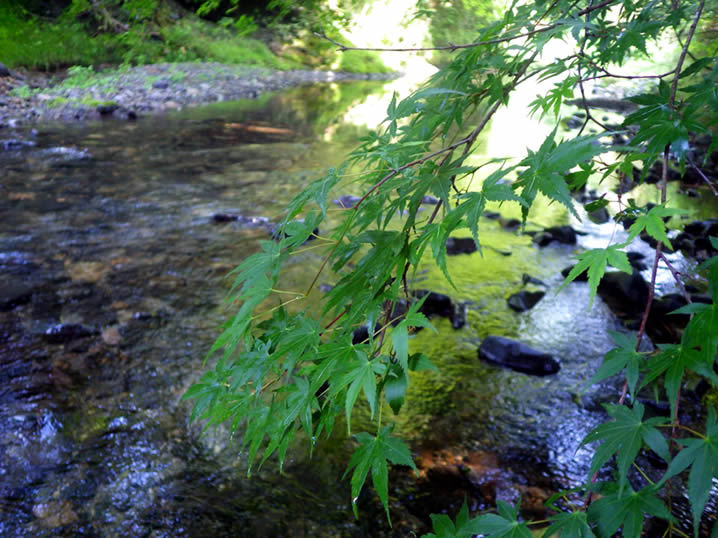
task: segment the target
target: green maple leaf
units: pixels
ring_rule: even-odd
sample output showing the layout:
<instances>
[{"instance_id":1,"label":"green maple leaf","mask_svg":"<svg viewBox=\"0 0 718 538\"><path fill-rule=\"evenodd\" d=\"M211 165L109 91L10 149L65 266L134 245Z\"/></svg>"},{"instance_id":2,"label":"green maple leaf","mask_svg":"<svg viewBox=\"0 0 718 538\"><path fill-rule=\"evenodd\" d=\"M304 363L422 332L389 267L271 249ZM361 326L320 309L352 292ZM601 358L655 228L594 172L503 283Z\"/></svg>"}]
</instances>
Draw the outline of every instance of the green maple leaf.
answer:
<instances>
[{"instance_id":1,"label":"green maple leaf","mask_svg":"<svg viewBox=\"0 0 718 538\"><path fill-rule=\"evenodd\" d=\"M547 538L554 535L575 537L576 538L594 538L595 536L590 526L588 525L586 512L581 511L566 513L560 513L550 518L551 525L543 535L543 538Z\"/></svg>"},{"instance_id":2,"label":"green maple leaf","mask_svg":"<svg viewBox=\"0 0 718 538\"><path fill-rule=\"evenodd\" d=\"M660 499L656 497L657 486L648 486L636 492L629 485L623 492L615 491L606 493L589 507L588 512L589 519L597 522L599 535L603 537L610 537L622 526L622 536L635 537L641 536L645 514L650 514L663 519L672 520L672 516Z\"/></svg>"},{"instance_id":3,"label":"green maple leaf","mask_svg":"<svg viewBox=\"0 0 718 538\"><path fill-rule=\"evenodd\" d=\"M631 226L629 230L629 237L627 242L631 241L645 230L647 234L663 244L669 248L672 248L666 233L666 225L663 220L663 217L668 217L682 213L681 209L667 208L663 206L655 206L644 215L639 216Z\"/></svg>"},{"instance_id":4,"label":"green maple leaf","mask_svg":"<svg viewBox=\"0 0 718 538\"><path fill-rule=\"evenodd\" d=\"M592 477L616 452L619 475L619 494L627 483L627 472L637 455L644 442L655 452L667 462L671 459L666 440L655 426L667 423L669 419L662 417L656 417L643 420L644 408L640 402L635 402L633 409L622 405L604 405L609 415L615 420L600 425L587 434L580 446L597 441L601 441L593 457L589 473Z\"/></svg>"},{"instance_id":5,"label":"green maple leaf","mask_svg":"<svg viewBox=\"0 0 718 538\"><path fill-rule=\"evenodd\" d=\"M715 410L709 405L705 437L701 438L680 439L678 442L685 446L674 458L658 486L662 486L670 478L678 474L690 466L688 481L688 494L691 504L694 527L694 537L698 536L700 519L710 494L713 477L718 477L718 425L716 418Z\"/></svg>"},{"instance_id":6,"label":"green maple leaf","mask_svg":"<svg viewBox=\"0 0 718 538\"><path fill-rule=\"evenodd\" d=\"M476 527L478 532L492 538L531 538L532 535L525 522L518 522L518 516L520 505L520 499L514 507L503 501L497 500L497 507L498 514L486 514L480 517Z\"/></svg>"},{"instance_id":7,"label":"green maple leaf","mask_svg":"<svg viewBox=\"0 0 718 538\"><path fill-rule=\"evenodd\" d=\"M638 380L639 372L639 366L642 359L642 355L635 351L636 345L636 338L635 334L627 335L620 333L611 331L610 333L617 347L609 351L604 357L603 363L599 369L586 384L588 386L595 384L603 380L613 376L626 369L626 378L631 394L635 394L635 388Z\"/></svg>"},{"instance_id":8,"label":"green maple leaf","mask_svg":"<svg viewBox=\"0 0 718 538\"><path fill-rule=\"evenodd\" d=\"M345 409L348 433L351 433L351 416L353 408L360 391L363 391L370 406L372 418L375 413L377 388L376 374L384 374L385 364L377 361L369 361L366 355L363 351L357 350L355 352L357 360L353 366L346 366L350 370L342 375L332 379L330 382L331 389L330 394L333 398L342 390L347 387L345 399Z\"/></svg>"},{"instance_id":9,"label":"green maple leaf","mask_svg":"<svg viewBox=\"0 0 718 538\"><path fill-rule=\"evenodd\" d=\"M582 273L587 270L588 274L588 281L590 292L590 298L589 309L595 297L600 280L604 274L607 266L609 264L624 272L631 273L632 269L626 254L618 249L624 245L612 245L604 249L593 249L582 253L577 256L578 261L566 277L559 289L559 291Z\"/></svg>"},{"instance_id":10,"label":"green maple leaf","mask_svg":"<svg viewBox=\"0 0 718 538\"><path fill-rule=\"evenodd\" d=\"M480 527L480 521L482 516L470 519L466 501L465 499L456 518L456 525L446 514L431 514L430 516L432 521L434 533L425 534L421 538L469 538L481 532Z\"/></svg>"},{"instance_id":11,"label":"green maple leaf","mask_svg":"<svg viewBox=\"0 0 718 538\"><path fill-rule=\"evenodd\" d=\"M566 172L577 166L610 149L597 143L599 136L589 136L577 137L568 141L562 141L557 144L554 139L558 126L556 126L542 144L538 151L534 152L529 150L528 155L519 165L528 167L519 176L514 186L522 187L521 196L527 204L522 209L524 222L528 214L528 208L534 200L537 193L541 192L548 197L564 205L578 218L565 177Z\"/></svg>"},{"instance_id":12,"label":"green maple leaf","mask_svg":"<svg viewBox=\"0 0 718 538\"><path fill-rule=\"evenodd\" d=\"M423 535L422 538L467 538L479 534L492 538L531 538L532 535L525 522L518 522L518 516L520 501L513 507L500 499L497 503L498 514L485 514L472 519L468 519L468 509L465 502L456 518L456 526L445 514L431 515L434 533Z\"/></svg>"},{"instance_id":13,"label":"green maple leaf","mask_svg":"<svg viewBox=\"0 0 718 538\"><path fill-rule=\"evenodd\" d=\"M388 472L387 461L396 464L409 466L416 471L416 467L406 444L398 438L391 436L393 425L383 427L376 437L364 432L354 435L360 444L352 456L344 476L354 469L351 480L352 498L352 506L355 516L358 517L357 502L359 494L369 472L371 470L372 482L389 518L388 499Z\"/></svg>"}]
</instances>

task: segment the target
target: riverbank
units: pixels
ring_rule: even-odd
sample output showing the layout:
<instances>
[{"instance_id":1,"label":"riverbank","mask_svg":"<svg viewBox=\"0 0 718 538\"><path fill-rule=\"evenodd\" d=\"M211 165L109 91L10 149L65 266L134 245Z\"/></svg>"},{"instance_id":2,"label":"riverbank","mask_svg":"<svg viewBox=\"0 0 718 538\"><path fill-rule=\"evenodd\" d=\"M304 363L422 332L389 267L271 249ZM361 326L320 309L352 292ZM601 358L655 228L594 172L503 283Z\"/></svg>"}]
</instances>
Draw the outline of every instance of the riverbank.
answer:
<instances>
[{"instance_id":1,"label":"riverbank","mask_svg":"<svg viewBox=\"0 0 718 538\"><path fill-rule=\"evenodd\" d=\"M397 77L396 73L373 74L310 70L281 71L263 68L215 63L165 63L96 72L89 68L75 68L51 77L41 73L19 73L12 71L0 72L0 128L11 128L41 121L80 121L110 118L126 119L222 101L257 98L263 93L305 84L351 80L386 80Z\"/></svg>"}]
</instances>

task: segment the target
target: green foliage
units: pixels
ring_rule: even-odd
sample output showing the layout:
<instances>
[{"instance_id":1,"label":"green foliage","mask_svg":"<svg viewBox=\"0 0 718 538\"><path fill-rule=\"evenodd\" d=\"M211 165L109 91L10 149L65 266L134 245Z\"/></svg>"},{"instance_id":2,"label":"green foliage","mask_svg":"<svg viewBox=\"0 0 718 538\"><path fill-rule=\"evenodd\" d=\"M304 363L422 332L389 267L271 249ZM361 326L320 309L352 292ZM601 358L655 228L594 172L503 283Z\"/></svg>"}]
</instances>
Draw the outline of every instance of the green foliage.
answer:
<instances>
[{"instance_id":1,"label":"green foliage","mask_svg":"<svg viewBox=\"0 0 718 538\"><path fill-rule=\"evenodd\" d=\"M477 29L497 19L498 17L494 3L477 0L461 0L449 2L443 2L435 0L419 0L417 4L417 14L428 18L431 41L436 45L446 45L472 42L477 37ZM438 66L444 66L450 63L452 59L451 53L444 51L437 51L432 54L431 62Z\"/></svg>"},{"instance_id":2,"label":"green foliage","mask_svg":"<svg viewBox=\"0 0 718 538\"><path fill-rule=\"evenodd\" d=\"M606 405L606 411L615 420L600 425L589 433L582 441L582 445L596 441L602 441L595 452L589 473L593 475L616 453L617 458L619 477L619 495L627 483L627 474L641 447L645 444L666 461L670 460L668 445L665 439L656 427L666 423L667 419L658 416L643 421L644 407L640 402L636 402L632 409L622 405Z\"/></svg>"},{"instance_id":3,"label":"green foliage","mask_svg":"<svg viewBox=\"0 0 718 538\"><path fill-rule=\"evenodd\" d=\"M11 67L39 68L47 70L70 66L79 67L103 64L120 64L131 65L164 62L175 62L200 60L234 64L253 65L281 69L297 67L295 61L278 58L262 41L250 38L251 23L245 18L226 28L189 16L174 22L170 17L170 3L151 0L136 0L132 2L119 2L108 0L97 4L103 8L97 11L90 2L74 0L61 16L54 21L36 17L14 4L0 6L0 48L3 52L2 62Z\"/></svg>"},{"instance_id":4,"label":"green foliage","mask_svg":"<svg viewBox=\"0 0 718 538\"><path fill-rule=\"evenodd\" d=\"M0 7L0 51L2 51L2 62L12 68L20 67L37 68L47 70L75 64L89 65L98 59L105 62L109 40L103 35L92 37L81 23L61 21L54 23L32 17L16 5L3 3Z\"/></svg>"},{"instance_id":5,"label":"green foliage","mask_svg":"<svg viewBox=\"0 0 718 538\"><path fill-rule=\"evenodd\" d=\"M355 515L357 515L356 503L361 489L370 470L373 484L386 510L387 518L389 517L388 502L388 472L387 461L396 464L409 466L416 470L407 445L399 439L391 436L392 426L385 426L376 436L363 432L355 436L359 444L350 461L347 468L347 473L354 469L351 480L353 505Z\"/></svg>"},{"instance_id":6,"label":"green foliage","mask_svg":"<svg viewBox=\"0 0 718 538\"><path fill-rule=\"evenodd\" d=\"M684 66L686 55L682 53L672 72L648 79L654 86L632 100L639 107L625 121L621 131L632 134L630 145L609 148L604 142L607 133L559 139L555 128L539 147L516 161L499 163L472 156L479 136L499 107L508 106L513 89L538 77L553 83L555 88L534 100L533 110L558 115L566 97L587 79L604 76L632 55L647 50L664 31L679 30L687 49L705 6L702 0L690 2L679 10L647 0L622 4L618 11L607 1L583 7L567 1L512 3L495 24L475 31L472 45L455 50L451 61L406 99L391 98L384 124L363 138L344 164L308 185L289 205L274 242L267 241L237 269L229 303L238 307L209 353L218 362L184 396L197 402L192 416L211 425L229 421L239 435L251 461L261 463L276 453L281 465L297 431L313 451L319 436L331 434L336 422L345 421L348 434L353 433L352 415L357 406L367 406L372 431L354 432L354 452L349 462L353 507L371 472L373 486L388 515L388 463L413 466L410 449L392 434L392 414L406 412L405 396L418 369L431 368L431 360L412 349L412 333L429 324L408 288L412 273L432 260L451 284L445 241L455 232L466 228L481 247L480 216L489 202L516 205L526 222L538 197L546 197L578 217L570 191L585 184L591 174L632 173L634 162L646 170L663 158L683 166L687 159L686 142L691 133L712 132L716 119L708 111L717 109L715 57ZM692 315L678 343L640 353L643 328L638 335L613 334L615 345L589 383L623 374L626 388L606 409L606 421L592 430L580 444L594 450L589 474L578 489L557 494L563 504L552 503L546 536L640 535L645 515L664 519L672 529L676 522L664 500L668 479L686 481L696 535L716 471L718 426L712 409L689 428L678 422L683 380L700 376L718 385L712 366L718 347L718 261L712 259L698 268L710 282L713 304L687 306L678 312ZM621 216L633 219L627 241L582 252L566 283L587 271L592 300L608 265L631 272L624 250L630 241L643 233L670 247L665 219L678 213L666 202L652 208L640 208L630 199ZM498 501L496 512L471 519L465 506L454 523L445 515L432 516L435 536L531 536L530 523L519 519L519 507ZM308 290L283 290L283 268L308 247L321 256ZM636 396L647 388L670 403L673 418L648 417ZM662 479L654 483L636 460L641 451L650 451L669 465ZM332 193L348 185L364 194L351 208L328 212ZM324 295L318 312L304 304L320 277L329 274L337 285ZM575 54L544 62L539 54L555 39L573 44ZM432 212L420 213L420 205L427 194L440 199ZM593 504L576 499L576 491L601 494ZM302 246L318 227L322 231L317 246ZM614 478L596 482L598 474ZM665 183L660 184L662 198L666 199ZM688 430L690 439L677 435Z\"/></svg>"},{"instance_id":7,"label":"green foliage","mask_svg":"<svg viewBox=\"0 0 718 538\"><path fill-rule=\"evenodd\" d=\"M645 513L666 520L672 520L672 516L662 501L656 497L657 490L656 486L647 486L636 492L629 486L622 490L615 488L615 484L599 485L602 496L589 507L588 513L591 519L597 522L597 529L600 537L611 537L622 526L624 536L641 536L643 527Z\"/></svg>"},{"instance_id":8,"label":"green foliage","mask_svg":"<svg viewBox=\"0 0 718 538\"><path fill-rule=\"evenodd\" d=\"M711 407L708 411L708 417L706 425L706 434L700 438L683 439L679 441L683 448L671 463L661 481L663 483L672 477L690 467L690 471L688 483L688 493L691 501L694 526L696 537L699 522L710 493L713 478L718 476L718 425L715 410Z\"/></svg>"},{"instance_id":9,"label":"green foliage","mask_svg":"<svg viewBox=\"0 0 718 538\"><path fill-rule=\"evenodd\" d=\"M612 245L604 249L592 249L579 254L577 258L578 262L570 271L562 285L562 288L585 271L587 271L591 302L595 297L600 280L605 273L606 267L609 264L621 270L630 274L632 270L626 254L618 249L627 246L625 245Z\"/></svg>"}]
</instances>

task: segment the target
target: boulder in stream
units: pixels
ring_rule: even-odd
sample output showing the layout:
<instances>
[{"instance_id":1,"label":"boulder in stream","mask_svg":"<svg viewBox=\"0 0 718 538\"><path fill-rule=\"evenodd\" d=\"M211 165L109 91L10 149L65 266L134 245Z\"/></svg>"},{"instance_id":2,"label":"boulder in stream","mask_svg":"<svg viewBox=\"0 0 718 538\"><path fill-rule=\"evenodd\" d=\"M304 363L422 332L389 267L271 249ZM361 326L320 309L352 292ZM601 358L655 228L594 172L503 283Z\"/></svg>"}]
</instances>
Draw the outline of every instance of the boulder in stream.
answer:
<instances>
[{"instance_id":1,"label":"boulder in stream","mask_svg":"<svg viewBox=\"0 0 718 538\"><path fill-rule=\"evenodd\" d=\"M541 247L546 246L553 241L570 245L576 244L577 240L577 234L575 230L569 226L556 226L547 228L541 232L536 234L533 239L534 243Z\"/></svg>"},{"instance_id":2,"label":"boulder in stream","mask_svg":"<svg viewBox=\"0 0 718 538\"><path fill-rule=\"evenodd\" d=\"M551 355L534 349L520 342L508 338L497 336L488 336L481 344L478 350L478 357L487 362L523 373L539 376L544 376L557 373L560 369L560 363Z\"/></svg>"},{"instance_id":3,"label":"boulder in stream","mask_svg":"<svg viewBox=\"0 0 718 538\"><path fill-rule=\"evenodd\" d=\"M418 311L428 317L437 316L448 318L451 322L453 328L458 329L464 326L466 322L466 306L462 303L455 303L451 298L446 295L426 290L417 290L412 294L418 299L428 296Z\"/></svg>"},{"instance_id":4,"label":"boulder in stream","mask_svg":"<svg viewBox=\"0 0 718 538\"><path fill-rule=\"evenodd\" d=\"M630 274L620 271L610 271L605 273L598 287L597 293L617 316L624 318L636 318L641 316L645 308L649 293L648 285L640 273L635 270Z\"/></svg>"},{"instance_id":5,"label":"boulder in stream","mask_svg":"<svg viewBox=\"0 0 718 538\"><path fill-rule=\"evenodd\" d=\"M460 238L450 237L446 242L447 255L469 254L477 251L477 247L473 238Z\"/></svg>"},{"instance_id":6,"label":"boulder in stream","mask_svg":"<svg viewBox=\"0 0 718 538\"><path fill-rule=\"evenodd\" d=\"M531 309L544 297L545 293L544 291L534 291L522 290L511 295L507 300L508 306L513 310L520 313Z\"/></svg>"},{"instance_id":7,"label":"boulder in stream","mask_svg":"<svg viewBox=\"0 0 718 538\"><path fill-rule=\"evenodd\" d=\"M214 223L223 223L235 221L239 220L239 215L227 213L216 213L211 216Z\"/></svg>"}]
</instances>

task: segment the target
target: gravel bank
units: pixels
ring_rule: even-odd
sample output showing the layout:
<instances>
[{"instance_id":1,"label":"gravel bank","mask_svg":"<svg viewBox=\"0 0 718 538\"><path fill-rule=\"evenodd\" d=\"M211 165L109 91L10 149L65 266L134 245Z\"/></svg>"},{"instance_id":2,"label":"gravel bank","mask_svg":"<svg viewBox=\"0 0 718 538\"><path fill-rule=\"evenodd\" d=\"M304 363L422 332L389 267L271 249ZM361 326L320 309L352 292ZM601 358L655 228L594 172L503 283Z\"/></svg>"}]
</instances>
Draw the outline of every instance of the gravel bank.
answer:
<instances>
[{"instance_id":1,"label":"gravel bank","mask_svg":"<svg viewBox=\"0 0 718 538\"><path fill-rule=\"evenodd\" d=\"M133 119L143 115L221 101L258 97L262 93L303 84L347 80L378 80L392 78L396 75L376 74L361 74L325 71L281 71L243 66L208 63L176 63L140 66L127 69L101 72L91 78L75 76L71 86L61 75L56 79L38 74L0 73L0 127L14 127L39 121L72 121L104 118Z\"/></svg>"}]
</instances>

